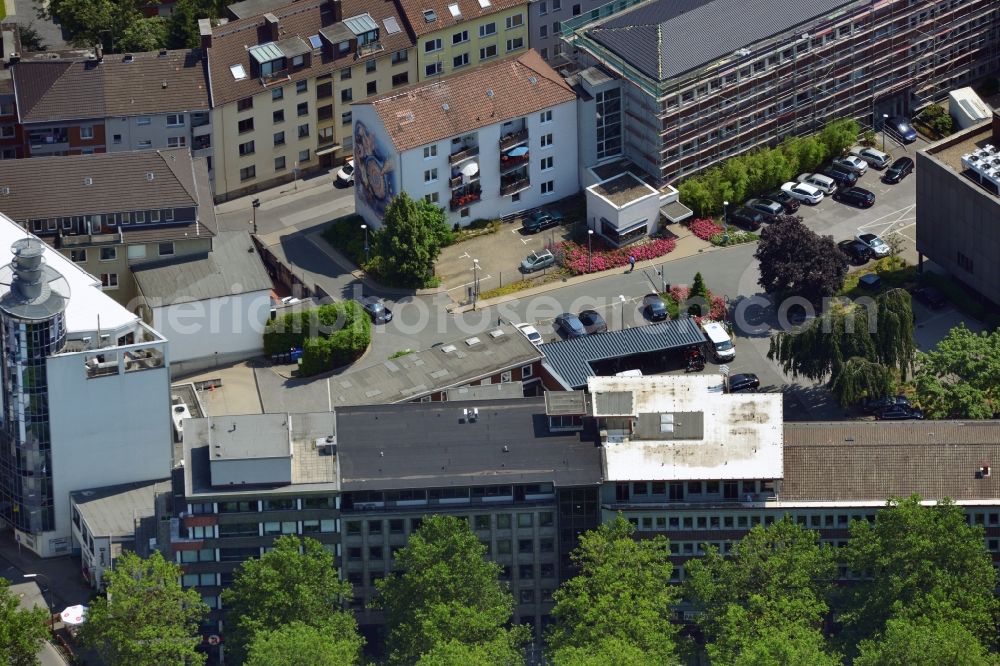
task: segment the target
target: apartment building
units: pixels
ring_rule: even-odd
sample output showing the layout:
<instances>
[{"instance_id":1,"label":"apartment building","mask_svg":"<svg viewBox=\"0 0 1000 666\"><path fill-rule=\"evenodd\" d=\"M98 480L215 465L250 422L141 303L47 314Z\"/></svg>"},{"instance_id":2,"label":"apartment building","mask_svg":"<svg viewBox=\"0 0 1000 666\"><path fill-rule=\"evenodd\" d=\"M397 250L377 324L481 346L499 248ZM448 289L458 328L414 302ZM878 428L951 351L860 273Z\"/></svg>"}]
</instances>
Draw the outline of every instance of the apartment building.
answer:
<instances>
[{"instance_id":1,"label":"apartment building","mask_svg":"<svg viewBox=\"0 0 1000 666\"><path fill-rule=\"evenodd\" d=\"M597 67L614 80L597 90L605 99L620 100L621 112L605 116L597 109L593 134L582 135L581 144L596 144L596 158L626 156L660 184L689 175L732 155L794 135L808 133L837 118L853 117L869 127L885 113L902 115L946 95L947 91L1000 69L1000 10L992 0L889 0L875 4L859 0L784 0L758 4L751 13L741 0L700 0L682 3L666 0L640 3L630 0L607 4L562 23L563 37L573 48L582 68Z\"/></svg>"},{"instance_id":2,"label":"apartment building","mask_svg":"<svg viewBox=\"0 0 1000 666\"><path fill-rule=\"evenodd\" d=\"M417 80L412 38L395 3L372 0L305 0L264 13L232 21L216 27L202 26L202 45L207 54L212 99L215 198L222 201L298 178L307 172L347 160L353 149L350 103L407 85Z\"/></svg>"},{"instance_id":3,"label":"apartment building","mask_svg":"<svg viewBox=\"0 0 1000 666\"><path fill-rule=\"evenodd\" d=\"M556 67L567 64L573 55L562 38L562 23L572 18L588 12L604 3L599 0L531 0L528 5L529 47L539 52L542 58Z\"/></svg>"},{"instance_id":4,"label":"apartment building","mask_svg":"<svg viewBox=\"0 0 1000 666\"><path fill-rule=\"evenodd\" d=\"M479 218L494 219L554 202L579 191L576 139L576 92L533 51L410 87L354 106L355 157L360 167L355 177L355 208L371 226L380 226L384 212L394 196L403 191L444 207L449 224L465 225Z\"/></svg>"},{"instance_id":5,"label":"apartment building","mask_svg":"<svg viewBox=\"0 0 1000 666\"><path fill-rule=\"evenodd\" d=\"M95 52L54 53L42 52L12 59L11 69L16 99L16 112L21 142L17 157L68 155L176 148L190 148L196 156L210 158L212 154L208 88L201 50L163 50L155 52L104 55L99 48Z\"/></svg>"},{"instance_id":6,"label":"apartment building","mask_svg":"<svg viewBox=\"0 0 1000 666\"><path fill-rule=\"evenodd\" d=\"M139 292L131 267L146 261L180 258L210 251L216 232L215 216L205 159L193 159L188 148L54 157L39 157L14 161L0 161L0 207L11 218L46 241L83 270L99 278L105 294L133 312L137 311Z\"/></svg>"},{"instance_id":7,"label":"apartment building","mask_svg":"<svg viewBox=\"0 0 1000 666\"><path fill-rule=\"evenodd\" d=\"M402 11L416 39L418 73L420 80L448 74L504 56L518 53L528 48L528 0L399 0Z\"/></svg>"},{"instance_id":8,"label":"apartment building","mask_svg":"<svg viewBox=\"0 0 1000 666\"><path fill-rule=\"evenodd\" d=\"M21 546L42 557L69 554L71 547L70 493L78 490L162 478L170 471L172 434L169 412L169 357L166 339L112 299L93 276L6 216L0 216L0 247L10 248L0 272L3 293L0 297L0 373L4 386L0 427L0 518Z\"/></svg>"}]
</instances>

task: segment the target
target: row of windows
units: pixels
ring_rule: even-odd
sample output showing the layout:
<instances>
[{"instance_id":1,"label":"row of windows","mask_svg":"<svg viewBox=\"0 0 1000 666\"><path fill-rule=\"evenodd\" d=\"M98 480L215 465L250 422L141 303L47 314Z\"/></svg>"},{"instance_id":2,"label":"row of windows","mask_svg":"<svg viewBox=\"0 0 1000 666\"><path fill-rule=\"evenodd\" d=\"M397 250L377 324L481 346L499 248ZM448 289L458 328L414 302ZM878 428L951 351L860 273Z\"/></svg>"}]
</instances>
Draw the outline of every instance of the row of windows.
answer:
<instances>
[{"instance_id":1,"label":"row of windows","mask_svg":"<svg viewBox=\"0 0 1000 666\"><path fill-rule=\"evenodd\" d=\"M263 511L309 509L329 509L340 508L336 496L314 496L316 497L292 498L284 498L257 500L228 501L215 503L211 502L194 503L188 504L188 513L192 515L204 515L218 513L243 513Z\"/></svg>"},{"instance_id":2,"label":"row of windows","mask_svg":"<svg viewBox=\"0 0 1000 666\"><path fill-rule=\"evenodd\" d=\"M662 530L702 530L725 529L748 529L762 524L766 526L771 524L781 516L769 515L762 516L743 513L711 515L673 515L668 513L630 517L629 521L638 529L643 531ZM875 513L811 513L809 514L794 514L793 518L797 524L814 529L848 529L851 522L863 520L874 523ZM967 513L968 524L995 527L1000 526L1000 513L983 513Z\"/></svg>"},{"instance_id":3,"label":"row of windows","mask_svg":"<svg viewBox=\"0 0 1000 666\"><path fill-rule=\"evenodd\" d=\"M476 515L469 517L459 517L470 521L472 529L479 531L487 531L493 529L511 529L514 524L519 528L532 528L535 524L535 513L517 513L515 519L510 513L497 514ZM361 535L363 531L368 535L379 536L387 532L391 534L404 534L404 519L390 519L386 520L351 520L345 521L345 533L349 536ZM554 523L554 512L538 512L537 517L537 523L539 527L551 527Z\"/></svg>"},{"instance_id":4,"label":"row of windows","mask_svg":"<svg viewBox=\"0 0 1000 666\"><path fill-rule=\"evenodd\" d=\"M73 262L78 263L85 263L88 258L88 250L84 248L70 250L70 257ZM117 259L117 247L102 247L100 250L100 261L113 261ZM167 256L173 256L175 253L175 247L173 242L162 242L158 244L158 256L162 257Z\"/></svg>"},{"instance_id":5,"label":"row of windows","mask_svg":"<svg viewBox=\"0 0 1000 666\"><path fill-rule=\"evenodd\" d=\"M110 226L167 222L172 222L175 218L174 209L157 210L139 211L81 216L45 218L30 220L32 232L39 233L60 229L67 231L74 230L85 233L89 230L93 233L100 233L100 226L105 225Z\"/></svg>"}]
</instances>

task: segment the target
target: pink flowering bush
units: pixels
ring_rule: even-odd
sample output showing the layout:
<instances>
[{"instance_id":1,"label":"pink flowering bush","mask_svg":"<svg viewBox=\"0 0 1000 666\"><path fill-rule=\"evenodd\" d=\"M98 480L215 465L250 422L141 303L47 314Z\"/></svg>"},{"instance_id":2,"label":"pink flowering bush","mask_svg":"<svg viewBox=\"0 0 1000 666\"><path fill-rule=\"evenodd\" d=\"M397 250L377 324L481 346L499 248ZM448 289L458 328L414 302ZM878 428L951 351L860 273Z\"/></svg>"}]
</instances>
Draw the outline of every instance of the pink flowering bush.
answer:
<instances>
[{"instance_id":1,"label":"pink flowering bush","mask_svg":"<svg viewBox=\"0 0 1000 666\"><path fill-rule=\"evenodd\" d=\"M595 239L592 260L586 245L581 245L571 241L556 243L555 251L563 266L573 274L585 274L591 272L598 272L628 265L628 256L634 256L637 262L664 256L676 248L676 240L672 239L651 239L640 244L636 244L623 248L608 248Z\"/></svg>"},{"instance_id":2,"label":"pink flowering bush","mask_svg":"<svg viewBox=\"0 0 1000 666\"><path fill-rule=\"evenodd\" d=\"M724 229L710 219L704 218L700 218L692 221L688 226L692 233L700 239L708 241L715 235L723 233Z\"/></svg>"},{"instance_id":3,"label":"pink flowering bush","mask_svg":"<svg viewBox=\"0 0 1000 666\"><path fill-rule=\"evenodd\" d=\"M715 295L709 290L709 312L708 317L694 317L695 321L700 325L703 318L713 321L722 321L726 318L727 312L727 308L724 296ZM678 310L683 313L687 311L687 300L690 294L689 286L675 285L671 287L669 295L671 299L679 305Z\"/></svg>"}]
</instances>

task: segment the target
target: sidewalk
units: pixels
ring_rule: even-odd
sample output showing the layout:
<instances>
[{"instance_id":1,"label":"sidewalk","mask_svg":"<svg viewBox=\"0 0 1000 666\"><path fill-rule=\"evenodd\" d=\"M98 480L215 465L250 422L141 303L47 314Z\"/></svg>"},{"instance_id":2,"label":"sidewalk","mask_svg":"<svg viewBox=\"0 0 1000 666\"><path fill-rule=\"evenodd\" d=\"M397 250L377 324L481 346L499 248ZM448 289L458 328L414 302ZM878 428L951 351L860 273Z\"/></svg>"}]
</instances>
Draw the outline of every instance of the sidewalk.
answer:
<instances>
[{"instance_id":1,"label":"sidewalk","mask_svg":"<svg viewBox=\"0 0 1000 666\"><path fill-rule=\"evenodd\" d=\"M289 182L264 190L215 205L217 213L228 213L243 210L251 211L253 200L259 199L263 208L272 207L295 199L303 195L308 196L317 187L335 187L332 183L335 171L333 169L314 172L294 182Z\"/></svg>"}]
</instances>

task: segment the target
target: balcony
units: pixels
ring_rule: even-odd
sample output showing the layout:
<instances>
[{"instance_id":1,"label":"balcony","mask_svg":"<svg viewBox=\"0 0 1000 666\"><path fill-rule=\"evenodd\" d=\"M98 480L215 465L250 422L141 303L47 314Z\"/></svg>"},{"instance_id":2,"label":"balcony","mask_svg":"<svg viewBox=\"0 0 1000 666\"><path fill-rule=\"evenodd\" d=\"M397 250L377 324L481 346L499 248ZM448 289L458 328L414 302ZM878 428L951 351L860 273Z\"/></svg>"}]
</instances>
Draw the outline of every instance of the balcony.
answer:
<instances>
[{"instance_id":1,"label":"balcony","mask_svg":"<svg viewBox=\"0 0 1000 666\"><path fill-rule=\"evenodd\" d=\"M453 195L449 203L450 211L456 211L480 200L481 198L481 191L469 191L469 192Z\"/></svg>"},{"instance_id":2,"label":"balcony","mask_svg":"<svg viewBox=\"0 0 1000 666\"><path fill-rule=\"evenodd\" d=\"M449 164L454 165L473 157L477 156L479 153L479 146L470 146L451 154L449 157Z\"/></svg>"},{"instance_id":3,"label":"balcony","mask_svg":"<svg viewBox=\"0 0 1000 666\"><path fill-rule=\"evenodd\" d=\"M500 192L500 196L508 196L528 188L530 185L529 177L525 174L512 179L506 180L502 179L501 183Z\"/></svg>"},{"instance_id":4,"label":"balcony","mask_svg":"<svg viewBox=\"0 0 1000 666\"><path fill-rule=\"evenodd\" d=\"M499 147L501 151L508 149L526 141L528 137L528 132L527 128L525 128L502 136L499 143Z\"/></svg>"},{"instance_id":5,"label":"balcony","mask_svg":"<svg viewBox=\"0 0 1000 666\"><path fill-rule=\"evenodd\" d=\"M502 174L524 166L527 165L530 158L530 153L527 152L522 155L514 157L515 156L510 156L502 155L500 161L500 170Z\"/></svg>"}]
</instances>

